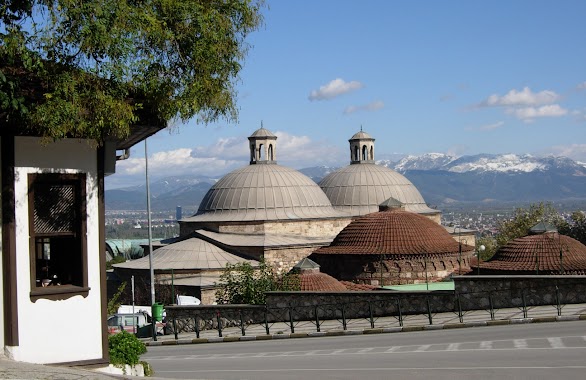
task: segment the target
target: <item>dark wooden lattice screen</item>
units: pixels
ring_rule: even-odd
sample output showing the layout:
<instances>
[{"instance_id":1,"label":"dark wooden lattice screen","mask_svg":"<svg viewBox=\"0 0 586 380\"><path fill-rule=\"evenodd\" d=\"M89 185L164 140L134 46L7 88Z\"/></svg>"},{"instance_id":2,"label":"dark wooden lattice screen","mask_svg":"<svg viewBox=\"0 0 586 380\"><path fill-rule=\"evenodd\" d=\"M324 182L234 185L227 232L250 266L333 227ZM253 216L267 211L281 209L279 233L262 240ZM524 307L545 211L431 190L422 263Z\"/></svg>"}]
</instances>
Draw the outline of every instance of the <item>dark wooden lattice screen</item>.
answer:
<instances>
[{"instance_id":1,"label":"dark wooden lattice screen","mask_svg":"<svg viewBox=\"0 0 586 380\"><path fill-rule=\"evenodd\" d=\"M35 184L34 201L34 234L75 233L76 214L75 211L76 202L76 190L74 185L64 184L49 184L40 183Z\"/></svg>"}]
</instances>

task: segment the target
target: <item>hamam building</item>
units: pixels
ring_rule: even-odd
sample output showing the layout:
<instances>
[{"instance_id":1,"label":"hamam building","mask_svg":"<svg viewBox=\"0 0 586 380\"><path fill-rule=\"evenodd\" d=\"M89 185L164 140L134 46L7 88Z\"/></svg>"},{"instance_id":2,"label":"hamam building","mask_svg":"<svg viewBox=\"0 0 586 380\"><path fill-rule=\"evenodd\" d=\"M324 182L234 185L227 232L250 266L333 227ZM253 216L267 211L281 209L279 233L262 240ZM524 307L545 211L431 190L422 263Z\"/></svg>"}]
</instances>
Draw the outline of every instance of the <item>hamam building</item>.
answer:
<instances>
[{"instance_id":1,"label":"hamam building","mask_svg":"<svg viewBox=\"0 0 586 380\"><path fill-rule=\"evenodd\" d=\"M249 136L250 165L231 171L212 186L202 201L196 214L180 221L180 238L200 239L225 251L246 259L258 260L263 259L282 273L287 272L301 260L319 248L329 245L342 229L358 216L378 211L379 204L388 201L398 204L407 212L412 212L422 215L439 228L440 212L428 207L416 187L402 175L391 169L374 164L374 139L361 130L350 139L351 164L325 177L318 185L308 177L298 171L277 164L277 136L262 127ZM134 269L139 270L133 262L114 265L119 274L124 267L127 274ZM166 246L166 253L173 250L174 244ZM155 249L153 256L156 264L157 253ZM155 266L155 272L164 270ZM201 271L193 266L192 271Z\"/></svg>"}]
</instances>

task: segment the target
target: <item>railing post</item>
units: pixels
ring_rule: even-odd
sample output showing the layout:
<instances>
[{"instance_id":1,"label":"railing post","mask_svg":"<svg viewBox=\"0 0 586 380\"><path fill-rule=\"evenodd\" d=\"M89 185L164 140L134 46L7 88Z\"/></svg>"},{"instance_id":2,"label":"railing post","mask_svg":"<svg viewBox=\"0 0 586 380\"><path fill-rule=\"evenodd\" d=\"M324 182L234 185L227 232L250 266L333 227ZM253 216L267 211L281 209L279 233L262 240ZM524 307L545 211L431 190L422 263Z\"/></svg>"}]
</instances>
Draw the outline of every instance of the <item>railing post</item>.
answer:
<instances>
[{"instance_id":1,"label":"railing post","mask_svg":"<svg viewBox=\"0 0 586 380\"><path fill-rule=\"evenodd\" d=\"M463 323L463 316L461 304L460 293L458 293L460 292L456 293L456 299L458 310L459 323Z\"/></svg>"},{"instance_id":2,"label":"railing post","mask_svg":"<svg viewBox=\"0 0 586 380\"><path fill-rule=\"evenodd\" d=\"M289 317L290 327L291 333L294 333L293 315L292 312L292 306L290 303L288 308L289 310Z\"/></svg>"},{"instance_id":3,"label":"railing post","mask_svg":"<svg viewBox=\"0 0 586 380\"><path fill-rule=\"evenodd\" d=\"M429 298L430 297L426 296L426 300L428 315L429 325L433 325L433 323L431 309Z\"/></svg>"},{"instance_id":4,"label":"railing post","mask_svg":"<svg viewBox=\"0 0 586 380\"><path fill-rule=\"evenodd\" d=\"M268 306L265 306L265 327L266 335L270 335L270 332L268 318Z\"/></svg>"},{"instance_id":5,"label":"railing post","mask_svg":"<svg viewBox=\"0 0 586 380\"><path fill-rule=\"evenodd\" d=\"M374 325L373 313L371 301L367 301L368 303L369 311L369 315L371 327L372 328L374 329L375 326Z\"/></svg>"},{"instance_id":6,"label":"railing post","mask_svg":"<svg viewBox=\"0 0 586 380\"><path fill-rule=\"evenodd\" d=\"M320 322L318 314L318 308L316 304L314 307L315 320L317 332L320 332Z\"/></svg>"},{"instance_id":7,"label":"railing post","mask_svg":"<svg viewBox=\"0 0 586 380\"><path fill-rule=\"evenodd\" d=\"M342 316L343 330L346 330L347 328L346 318L345 313L345 303L342 303L342 310L341 308Z\"/></svg>"},{"instance_id":8,"label":"railing post","mask_svg":"<svg viewBox=\"0 0 586 380\"><path fill-rule=\"evenodd\" d=\"M176 317L174 315L173 320L173 328L174 332L175 340L178 340L178 334L176 321Z\"/></svg>"},{"instance_id":9,"label":"railing post","mask_svg":"<svg viewBox=\"0 0 586 380\"><path fill-rule=\"evenodd\" d=\"M492 297L492 293L489 292L489 302L490 312L491 320L494 320L495 318L493 303Z\"/></svg>"},{"instance_id":10,"label":"railing post","mask_svg":"<svg viewBox=\"0 0 586 380\"><path fill-rule=\"evenodd\" d=\"M198 317L197 314L194 318L194 328L196 332L196 337L199 338L200 338L200 330L198 321Z\"/></svg>"},{"instance_id":11,"label":"railing post","mask_svg":"<svg viewBox=\"0 0 586 380\"><path fill-rule=\"evenodd\" d=\"M245 336L245 330L243 317L242 313L242 309L240 309L239 312L240 321L241 329L242 336Z\"/></svg>"},{"instance_id":12,"label":"railing post","mask_svg":"<svg viewBox=\"0 0 586 380\"><path fill-rule=\"evenodd\" d=\"M403 321L401 307L400 300L398 297L396 300L398 310L399 322L400 326L403 327Z\"/></svg>"},{"instance_id":13,"label":"railing post","mask_svg":"<svg viewBox=\"0 0 586 380\"><path fill-rule=\"evenodd\" d=\"M558 286L556 284L555 289L556 300L557 306L556 305L557 311L557 315L560 316L561 316L561 306L559 290Z\"/></svg>"},{"instance_id":14,"label":"railing post","mask_svg":"<svg viewBox=\"0 0 586 380\"><path fill-rule=\"evenodd\" d=\"M218 330L219 337L222 337L222 326L221 322L220 311L218 310L216 310L217 314L217 318Z\"/></svg>"},{"instance_id":15,"label":"railing post","mask_svg":"<svg viewBox=\"0 0 586 380\"><path fill-rule=\"evenodd\" d=\"M526 300L524 292L524 289L521 290L522 299L523 313L523 317L526 318L528 317L527 312Z\"/></svg>"}]
</instances>

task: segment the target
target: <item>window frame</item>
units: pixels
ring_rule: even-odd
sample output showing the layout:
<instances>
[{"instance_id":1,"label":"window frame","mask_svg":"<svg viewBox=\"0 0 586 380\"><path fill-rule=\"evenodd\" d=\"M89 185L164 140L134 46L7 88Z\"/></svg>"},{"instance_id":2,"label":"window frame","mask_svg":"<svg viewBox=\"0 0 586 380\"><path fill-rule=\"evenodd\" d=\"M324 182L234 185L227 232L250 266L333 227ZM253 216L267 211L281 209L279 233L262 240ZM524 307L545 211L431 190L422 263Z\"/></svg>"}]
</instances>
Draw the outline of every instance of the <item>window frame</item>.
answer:
<instances>
[{"instance_id":1,"label":"window frame","mask_svg":"<svg viewBox=\"0 0 586 380\"><path fill-rule=\"evenodd\" d=\"M88 285L88 262L87 239L87 209L86 186L86 173L69 174L63 173L28 173L28 201L29 223L29 242L31 299L34 303L37 299L63 300L78 295L87 297L90 289ZM37 272L37 238L58 238L64 236L74 236L79 233L78 239L81 269L81 285L68 284L38 287L36 282ZM34 221L35 201L35 189L38 184L47 185L73 185L74 189L76 206L75 205L76 220L74 224L75 230L70 233L57 232L53 233L36 233Z\"/></svg>"}]
</instances>

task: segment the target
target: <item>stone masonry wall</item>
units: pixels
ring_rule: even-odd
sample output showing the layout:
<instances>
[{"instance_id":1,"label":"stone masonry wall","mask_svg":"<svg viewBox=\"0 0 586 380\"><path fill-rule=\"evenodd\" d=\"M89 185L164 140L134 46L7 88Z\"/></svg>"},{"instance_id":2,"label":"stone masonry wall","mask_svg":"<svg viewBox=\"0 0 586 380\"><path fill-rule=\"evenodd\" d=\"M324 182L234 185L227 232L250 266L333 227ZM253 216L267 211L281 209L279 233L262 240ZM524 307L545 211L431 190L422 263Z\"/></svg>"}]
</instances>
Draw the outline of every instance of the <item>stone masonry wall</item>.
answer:
<instances>
[{"instance_id":1,"label":"stone masonry wall","mask_svg":"<svg viewBox=\"0 0 586 380\"><path fill-rule=\"evenodd\" d=\"M321 271L339 280L379 286L432 282L441 280L460 268L460 259L462 270L469 269L469 262L473 252L463 252L461 258L456 254L451 255L400 257L396 255L312 255L310 258L321 266Z\"/></svg>"},{"instance_id":2,"label":"stone masonry wall","mask_svg":"<svg viewBox=\"0 0 586 380\"><path fill-rule=\"evenodd\" d=\"M267 305L276 319L280 318L279 313L286 313L289 308L293 308L297 320L315 318L315 312L335 318L340 318L343 307L346 318L366 318L371 311L375 316L406 314L420 314L444 312L457 312L459 306L463 311L491 308L491 302L494 309L509 307L523 307L524 301L526 306L568 304L586 302L586 276L460 276L455 278L456 291L427 291L407 292L385 291L343 292L267 292Z\"/></svg>"}]
</instances>

